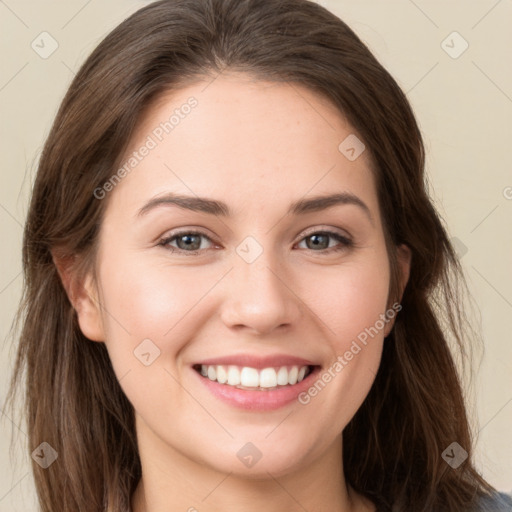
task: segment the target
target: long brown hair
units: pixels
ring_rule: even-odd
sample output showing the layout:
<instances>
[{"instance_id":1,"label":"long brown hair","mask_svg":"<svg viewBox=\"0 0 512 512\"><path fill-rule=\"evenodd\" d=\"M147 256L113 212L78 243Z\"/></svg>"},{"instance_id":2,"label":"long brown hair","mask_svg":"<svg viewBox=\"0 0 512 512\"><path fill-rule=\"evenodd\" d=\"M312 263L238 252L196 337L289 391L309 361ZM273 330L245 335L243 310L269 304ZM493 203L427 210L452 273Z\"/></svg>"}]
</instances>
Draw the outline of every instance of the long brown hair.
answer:
<instances>
[{"instance_id":1,"label":"long brown hair","mask_svg":"<svg viewBox=\"0 0 512 512\"><path fill-rule=\"evenodd\" d=\"M31 452L44 440L59 453L58 462L45 469L32 463L42 512L129 510L130 497L141 475L132 407L116 379L104 344L89 341L80 330L75 313L59 277L53 258L56 254L79 273L93 267L98 231L108 199L98 200L93 192L112 176L143 112L161 94L204 76L214 77L226 69L244 72L261 79L301 84L329 99L360 134L371 155L392 272L390 304L398 297L396 247L403 242L412 250L411 274L401 302L403 309L384 345L382 362L371 391L343 433L344 469L348 483L386 509L398 502L404 511L465 511L478 495L492 490L471 465L471 440L461 383L449 345L464 353L463 274L443 224L429 197L424 168L424 148L420 132L404 92L349 27L327 10L307 0L164 0L147 5L119 25L97 47L78 72L63 101L41 155L23 240L24 294L18 317L21 328L17 359L9 396L11 400L26 372L25 402ZM455 440L470 456L458 469L451 469L440 454Z\"/></svg>"}]
</instances>

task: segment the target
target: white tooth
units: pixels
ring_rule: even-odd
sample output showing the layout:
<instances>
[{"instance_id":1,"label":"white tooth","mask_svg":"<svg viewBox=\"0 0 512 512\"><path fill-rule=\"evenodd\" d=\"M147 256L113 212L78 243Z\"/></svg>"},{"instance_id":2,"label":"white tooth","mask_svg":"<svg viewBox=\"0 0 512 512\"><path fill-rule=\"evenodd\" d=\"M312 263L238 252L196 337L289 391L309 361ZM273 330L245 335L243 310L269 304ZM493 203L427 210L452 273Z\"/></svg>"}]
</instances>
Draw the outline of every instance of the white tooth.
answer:
<instances>
[{"instance_id":1,"label":"white tooth","mask_svg":"<svg viewBox=\"0 0 512 512\"><path fill-rule=\"evenodd\" d=\"M289 372L288 378L288 382L290 385L294 385L297 383L298 371L298 367L296 366L292 366Z\"/></svg>"},{"instance_id":2,"label":"white tooth","mask_svg":"<svg viewBox=\"0 0 512 512\"><path fill-rule=\"evenodd\" d=\"M259 377L260 382L259 385L264 388L269 388L277 386L277 376L276 372L274 368L266 368L261 371Z\"/></svg>"},{"instance_id":3,"label":"white tooth","mask_svg":"<svg viewBox=\"0 0 512 512\"><path fill-rule=\"evenodd\" d=\"M227 378L228 378L227 383L230 385L234 386L239 385L241 381L240 378L240 371L238 367L232 365L228 367Z\"/></svg>"},{"instance_id":4,"label":"white tooth","mask_svg":"<svg viewBox=\"0 0 512 512\"><path fill-rule=\"evenodd\" d=\"M208 366L208 377L210 380L215 381L216 379L216 371L214 366Z\"/></svg>"},{"instance_id":5,"label":"white tooth","mask_svg":"<svg viewBox=\"0 0 512 512\"><path fill-rule=\"evenodd\" d=\"M277 373L277 384L280 385L287 385L288 383L288 372L287 367L280 367Z\"/></svg>"},{"instance_id":6,"label":"white tooth","mask_svg":"<svg viewBox=\"0 0 512 512\"><path fill-rule=\"evenodd\" d=\"M208 367L205 365L201 365L201 375L205 377L208 375Z\"/></svg>"},{"instance_id":7,"label":"white tooth","mask_svg":"<svg viewBox=\"0 0 512 512\"><path fill-rule=\"evenodd\" d=\"M257 370L253 368L247 367L243 367L240 375L241 385L247 387L259 387L259 374Z\"/></svg>"},{"instance_id":8,"label":"white tooth","mask_svg":"<svg viewBox=\"0 0 512 512\"><path fill-rule=\"evenodd\" d=\"M298 373L297 382L301 382L304 378L307 368L307 366L302 366L304 367L301 367Z\"/></svg>"},{"instance_id":9,"label":"white tooth","mask_svg":"<svg viewBox=\"0 0 512 512\"><path fill-rule=\"evenodd\" d=\"M219 366L216 367L216 377L218 382L222 384L226 383L227 381L227 373L224 367L219 365Z\"/></svg>"}]
</instances>

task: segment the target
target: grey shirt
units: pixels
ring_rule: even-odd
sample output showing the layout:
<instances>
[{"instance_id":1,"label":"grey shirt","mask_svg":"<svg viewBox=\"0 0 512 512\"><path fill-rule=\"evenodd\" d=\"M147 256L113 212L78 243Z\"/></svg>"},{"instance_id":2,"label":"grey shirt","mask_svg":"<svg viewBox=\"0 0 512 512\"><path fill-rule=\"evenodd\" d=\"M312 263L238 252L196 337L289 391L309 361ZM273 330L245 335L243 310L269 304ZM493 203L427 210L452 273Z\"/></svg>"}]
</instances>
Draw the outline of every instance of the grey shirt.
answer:
<instances>
[{"instance_id":1,"label":"grey shirt","mask_svg":"<svg viewBox=\"0 0 512 512\"><path fill-rule=\"evenodd\" d=\"M471 512L512 512L512 496L502 493L498 493L491 497L481 498L480 502L477 508L472 509Z\"/></svg>"},{"instance_id":2,"label":"grey shirt","mask_svg":"<svg viewBox=\"0 0 512 512\"><path fill-rule=\"evenodd\" d=\"M491 496L487 497L482 497L476 506L471 508L466 512L512 512L512 495L507 494L498 492ZM392 508L392 512L402 511L403 509L398 504L394 504L396 505Z\"/></svg>"}]
</instances>

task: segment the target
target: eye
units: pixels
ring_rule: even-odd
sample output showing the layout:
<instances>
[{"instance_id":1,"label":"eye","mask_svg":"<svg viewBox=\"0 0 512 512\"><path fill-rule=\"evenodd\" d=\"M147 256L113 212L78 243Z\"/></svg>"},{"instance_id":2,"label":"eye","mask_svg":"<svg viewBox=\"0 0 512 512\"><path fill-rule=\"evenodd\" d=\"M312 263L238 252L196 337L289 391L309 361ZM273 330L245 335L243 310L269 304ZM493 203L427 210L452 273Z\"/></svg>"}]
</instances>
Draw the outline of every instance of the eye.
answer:
<instances>
[{"instance_id":1,"label":"eye","mask_svg":"<svg viewBox=\"0 0 512 512\"><path fill-rule=\"evenodd\" d=\"M310 234L303 238L299 244L305 242L306 244L306 248L318 252L323 252L340 251L352 246L353 244L352 240L336 232L328 231L319 231ZM338 244L331 244L332 241L338 242Z\"/></svg>"},{"instance_id":2,"label":"eye","mask_svg":"<svg viewBox=\"0 0 512 512\"><path fill-rule=\"evenodd\" d=\"M173 234L161 240L158 245L162 246L174 252L180 252L197 253L200 249L205 249L204 244L202 244L202 239L207 240L211 243L211 239L203 233L194 231L185 231ZM176 245L172 245L175 241Z\"/></svg>"},{"instance_id":3,"label":"eye","mask_svg":"<svg viewBox=\"0 0 512 512\"><path fill-rule=\"evenodd\" d=\"M192 255L198 254L202 250L210 248L213 244L212 239L203 233L196 231L183 231L169 235L162 240L157 244L173 252L182 253L188 253ZM327 253L344 250L354 245L353 242L347 237L336 232L328 231L320 231L309 234L299 242L299 245L304 242L306 243L306 248L315 252L320 252ZM204 246L203 240L207 240L210 244L209 248Z\"/></svg>"}]
</instances>

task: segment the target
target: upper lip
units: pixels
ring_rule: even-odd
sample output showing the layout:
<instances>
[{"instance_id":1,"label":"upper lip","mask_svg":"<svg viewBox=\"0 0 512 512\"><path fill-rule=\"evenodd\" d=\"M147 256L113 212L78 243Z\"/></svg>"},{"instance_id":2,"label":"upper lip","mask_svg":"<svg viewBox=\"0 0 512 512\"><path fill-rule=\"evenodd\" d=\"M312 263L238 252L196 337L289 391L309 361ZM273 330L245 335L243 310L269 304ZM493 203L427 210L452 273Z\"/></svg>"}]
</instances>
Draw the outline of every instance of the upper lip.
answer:
<instances>
[{"instance_id":1,"label":"upper lip","mask_svg":"<svg viewBox=\"0 0 512 512\"><path fill-rule=\"evenodd\" d=\"M235 355L230 355L213 358L194 363L200 365L232 365L244 367L250 367L260 369L271 367L294 366L315 366L317 364L309 360L284 354L279 354L264 356L260 356L245 354L233 354Z\"/></svg>"}]
</instances>

